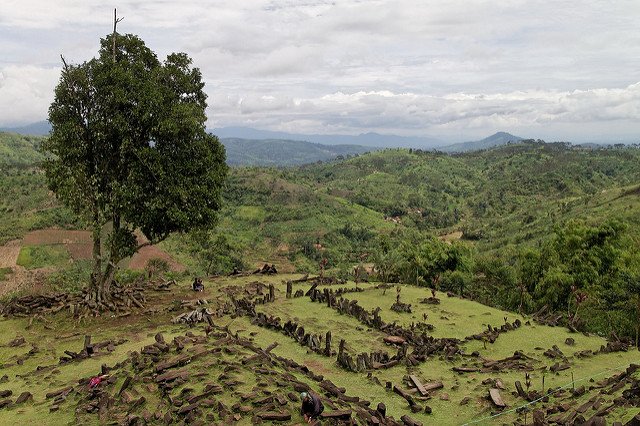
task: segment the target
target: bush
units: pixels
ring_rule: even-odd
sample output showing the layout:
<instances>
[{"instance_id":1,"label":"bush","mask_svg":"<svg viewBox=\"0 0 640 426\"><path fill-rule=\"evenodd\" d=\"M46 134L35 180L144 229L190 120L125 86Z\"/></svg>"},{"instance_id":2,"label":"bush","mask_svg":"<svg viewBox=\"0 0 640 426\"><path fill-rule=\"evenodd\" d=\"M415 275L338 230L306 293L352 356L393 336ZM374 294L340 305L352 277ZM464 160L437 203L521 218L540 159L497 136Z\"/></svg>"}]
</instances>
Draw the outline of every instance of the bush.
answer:
<instances>
[{"instance_id":1,"label":"bush","mask_svg":"<svg viewBox=\"0 0 640 426\"><path fill-rule=\"evenodd\" d=\"M148 262L145 268L149 279L155 278L159 275L163 275L169 271L170 269L169 263L165 260L160 258L151 258Z\"/></svg>"},{"instance_id":2,"label":"bush","mask_svg":"<svg viewBox=\"0 0 640 426\"><path fill-rule=\"evenodd\" d=\"M452 271L445 271L440 277L440 289L443 291L450 291L455 293L459 295L463 295L465 291L470 285L472 281L472 276L468 273L463 272L459 270Z\"/></svg>"},{"instance_id":3,"label":"bush","mask_svg":"<svg viewBox=\"0 0 640 426\"><path fill-rule=\"evenodd\" d=\"M86 286L89 281L91 272L91 260L79 260L74 262L67 268L54 272L47 277L47 283L53 291L71 293L79 291Z\"/></svg>"}]
</instances>

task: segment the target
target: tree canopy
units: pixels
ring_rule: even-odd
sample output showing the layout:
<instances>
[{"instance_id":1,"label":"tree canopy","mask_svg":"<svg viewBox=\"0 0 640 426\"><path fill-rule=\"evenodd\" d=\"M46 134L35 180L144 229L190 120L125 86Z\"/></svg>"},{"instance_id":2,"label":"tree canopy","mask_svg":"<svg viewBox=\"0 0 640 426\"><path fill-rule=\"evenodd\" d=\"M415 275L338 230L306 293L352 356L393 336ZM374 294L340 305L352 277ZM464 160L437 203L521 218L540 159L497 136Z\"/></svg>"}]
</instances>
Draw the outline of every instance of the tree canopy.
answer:
<instances>
[{"instance_id":1,"label":"tree canopy","mask_svg":"<svg viewBox=\"0 0 640 426\"><path fill-rule=\"evenodd\" d=\"M109 287L118 262L134 253L144 243L133 233L139 229L151 244L159 242L173 232L209 227L214 224L221 201L221 192L227 172L224 149L216 137L207 133L205 129L207 103L200 70L191 66L191 59L184 53L171 53L163 62L135 35L113 33L102 40L98 56L77 66L65 63L48 113L52 131L43 148L51 157L44 165L49 186L63 202L86 220L93 231L93 253L94 265L91 282L96 302L101 303L109 298ZM107 236L103 238L104 229L110 229Z\"/></svg>"}]
</instances>

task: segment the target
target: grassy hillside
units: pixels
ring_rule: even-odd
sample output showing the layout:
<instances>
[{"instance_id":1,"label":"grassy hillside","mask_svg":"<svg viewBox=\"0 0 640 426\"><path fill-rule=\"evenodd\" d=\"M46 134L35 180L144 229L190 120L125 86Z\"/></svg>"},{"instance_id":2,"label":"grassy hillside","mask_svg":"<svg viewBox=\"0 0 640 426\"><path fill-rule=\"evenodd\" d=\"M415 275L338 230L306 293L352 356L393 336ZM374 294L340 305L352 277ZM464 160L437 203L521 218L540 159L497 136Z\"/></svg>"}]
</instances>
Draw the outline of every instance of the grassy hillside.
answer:
<instances>
[{"instance_id":1,"label":"grassy hillside","mask_svg":"<svg viewBox=\"0 0 640 426\"><path fill-rule=\"evenodd\" d=\"M229 273L233 268L252 269L264 263L275 263L281 271L318 272L321 267L330 274L342 278L352 277L356 266L369 273L374 270L388 279L446 288L506 309L530 312L549 304L561 311L570 312L575 290L589 292L588 304L614 293L622 301L634 292L628 283L640 272L640 261L633 248L640 244L640 195L640 149L628 148L588 150L557 143L524 142L478 152L453 155L412 150L384 150L340 161L285 169L250 167L233 168L227 181L224 205L217 228L205 232L173 235L161 246L194 274ZM44 188L43 178L36 168L14 168L2 177L4 184L2 241L20 237L26 230L51 226L74 226L70 216ZM605 319L613 313L595 305L588 310L596 316L582 315L593 331L633 333L632 311L620 303L614 315L626 319L613 322ZM612 264L596 265L586 272L571 265L592 262L588 256L604 256L596 251L605 249L617 252ZM588 248L579 252L561 240L564 234L585 242ZM607 237L592 243L589 235L601 233ZM528 267L536 269L532 279L527 282ZM452 245L439 242L434 236L448 240Z\"/></svg>"},{"instance_id":2,"label":"grassy hillside","mask_svg":"<svg viewBox=\"0 0 640 426\"><path fill-rule=\"evenodd\" d=\"M42 141L42 137L29 136L25 136L12 133L0 132L0 168L5 169L12 167L30 167L42 161L44 157L39 151L39 147Z\"/></svg>"},{"instance_id":3,"label":"grassy hillside","mask_svg":"<svg viewBox=\"0 0 640 426\"><path fill-rule=\"evenodd\" d=\"M319 188L325 188L335 195L387 215L400 217L404 223L437 233L449 230L465 230L465 236L495 249L510 242L538 239L559 221L576 216L592 217L599 212L607 217L614 213L632 219L632 215L622 206L635 205L635 197L617 197L640 183L640 150L634 149L585 150L571 148L563 144L521 143L480 152L452 156L409 150L390 150L353 159L334 165L306 166L300 173ZM597 207L612 202L613 211L604 212ZM613 204L622 204L617 209Z\"/></svg>"},{"instance_id":4,"label":"grassy hillside","mask_svg":"<svg viewBox=\"0 0 640 426\"><path fill-rule=\"evenodd\" d=\"M557 144L524 143L455 156L410 150L386 150L331 163L292 168L233 167L225 188L225 202L216 229L172 236L161 245L193 275L221 276L206 278L204 293L190 292L190 281L179 277L167 291L156 286L163 278L146 285L148 275L124 270L117 281L144 293L142 309L130 306L108 315L73 317L73 305L0 320L0 352L2 363L0 423L37 424L44 416L52 424L148 423L195 422L249 425L266 412L288 416L300 424L298 390L308 388L323 397L328 411L345 410L365 423L367 400L373 410L382 401L396 420L405 414L426 424L454 425L472 422L530 423L531 412L515 408L541 409L548 420L589 418L600 412L610 421L628 421L637 414L638 371L629 365L640 361L631 341L621 342L613 334L633 339L639 330L640 302L640 150L630 148L590 151ZM74 225L72 217L47 190L38 163L36 145L22 139L3 145L11 152L23 151L28 160L13 159L0 176L0 238L4 241L23 236L27 230ZM65 251L33 243L22 247L17 258L24 271L0 269L0 280L41 268L58 268L47 287L33 281L23 293L56 289L75 290L85 282L89 268ZM320 286L314 297L285 297L287 280L300 278L300 272L323 273L333 277L354 278L354 266L360 266L358 280L375 271L369 282L345 282L347 301L321 299L338 285ZM213 314L212 325L172 323L177 315L207 308ZM274 263L282 274L226 276L235 267L245 271L267 262ZM345 366L336 353L342 339L346 353L367 368ZM425 383L443 383L422 397L409 376ZM89 390L88 379L104 372L110 376L95 390ZM390 335L407 337L406 351L383 340ZM80 355L87 334L97 344L92 356ZM313 348L315 340L323 349L328 329L333 339L331 355ZM501 410L488 398L496 388L508 407ZM308 292L311 282L292 283L293 291ZM410 305L410 313L391 309L397 301ZM296 323L296 334L282 329L287 320ZM385 366L365 363L375 352ZM29 391L33 400L18 404L18 396ZM587 334L541 323L568 325ZM402 284L380 286L375 280ZM548 314L532 315L545 306ZM274 300L266 299L271 284Z\"/></svg>"},{"instance_id":5,"label":"grassy hillside","mask_svg":"<svg viewBox=\"0 0 640 426\"><path fill-rule=\"evenodd\" d=\"M414 312L400 314L389 309L395 298L395 291L362 284L363 291L345 295L368 310L378 306L384 323L395 321L406 330L427 318L437 338L458 338L457 351L433 353L415 364L405 357L392 367L349 372L336 362L339 342L344 339L347 355L380 351L395 357L400 347L383 343L387 333L364 325L356 318L304 297L285 299L285 281L300 275L282 275L266 277L222 277L206 280L204 293L192 293L189 282L179 281L168 293L147 288L145 307L117 315L73 319L66 310L31 321L22 318L0 319L0 349L5 377L0 387L10 404L0 410L0 421L7 424L39 424L45 416L48 424L86 424L123 423L146 418L148 424L192 422L250 425L259 413L274 412L291 415L287 424L301 423L299 389L309 389L323 399L327 413L346 409L359 424L366 424L360 416L367 405L348 401L365 400L373 411L380 402L386 404L386 414L397 420L406 415L424 424L457 425L472 421L487 424L531 421L531 412L514 409L529 404L516 390L518 381L528 395L548 397L529 408L542 410L550 420L557 405L567 406L557 416L595 415L595 410L579 411L579 407L596 397L601 408L612 406L605 414L608 422L629 421L639 410L630 406L638 371L623 374L628 366L638 360L638 351L601 352L605 339L569 332L565 329L536 324L525 318L436 292L440 305L418 304L419 300L432 294L425 289L403 285L401 299L414 305ZM266 326L257 319L260 314L278 318L280 325L291 319L310 334L323 336L331 329L333 355L318 353L272 325ZM171 319L200 305L202 298L214 316L214 327L170 323ZM230 296L260 299L257 280L262 288L273 285L275 301L256 305L256 313L236 313ZM521 326L498 333L494 342L466 337L518 321ZM408 378L411 374L423 383L443 383L423 398ZM93 355L70 359L69 354L81 354L86 334L95 346ZM500 410L488 398L491 387L498 390L508 407ZM352 399L346 401L326 390L330 381ZM93 391L88 385L89 379L106 372L107 376ZM399 393L385 387L387 382L412 397L413 409ZM17 403L17 397L27 390L33 396L31 401ZM296 283L293 290L308 290L310 283ZM556 364L564 367L556 372L549 369ZM419 349L409 344L408 355Z\"/></svg>"},{"instance_id":6,"label":"grassy hillside","mask_svg":"<svg viewBox=\"0 0 640 426\"><path fill-rule=\"evenodd\" d=\"M27 231L33 229L39 229L52 226L67 226L75 223L75 219L68 210L59 206L54 197L47 189L44 175L38 165L45 157L38 151L42 138L36 137L24 136L8 133L0 133L0 245L10 240L21 237Z\"/></svg>"}]
</instances>

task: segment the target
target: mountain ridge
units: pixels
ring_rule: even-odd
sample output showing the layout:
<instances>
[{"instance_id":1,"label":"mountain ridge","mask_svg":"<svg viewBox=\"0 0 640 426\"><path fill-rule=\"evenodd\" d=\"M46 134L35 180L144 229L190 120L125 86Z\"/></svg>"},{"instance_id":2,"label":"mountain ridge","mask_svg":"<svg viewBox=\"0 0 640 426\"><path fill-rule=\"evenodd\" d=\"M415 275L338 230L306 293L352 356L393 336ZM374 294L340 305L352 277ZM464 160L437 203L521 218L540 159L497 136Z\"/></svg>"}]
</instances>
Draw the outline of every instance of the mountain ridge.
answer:
<instances>
[{"instance_id":1,"label":"mountain ridge","mask_svg":"<svg viewBox=\"0 0 640 426\"><path fill-rule=\"evenodd\" d=\"M477 141L471 141L452 144L436 148L440 151L447 153L457 153L473 151L491 148L508 144L509 143L517 143L526 139L503 131L499 131L492 135Z\"/></svg>"},{"instance_id":2,"label":"mountain ridge","mask_svg":"<svg viewBox=\"0 0 640 426\"><path fill-rule=\"evenodd\" d=\"M325 145L357 145L369 147L384 148L410 148L431 149L443 144L443 141L435 138L425 137L412 137L393 135L385 135L373 132L363 133L356 135L332 135L310 134L299 134L266 130L262 130L246 127L222 127L208 130L221 138L236 138L256 140L265 139L275 139L303 141L313 143L319 143Z\"/></svg>"}]
</instances>

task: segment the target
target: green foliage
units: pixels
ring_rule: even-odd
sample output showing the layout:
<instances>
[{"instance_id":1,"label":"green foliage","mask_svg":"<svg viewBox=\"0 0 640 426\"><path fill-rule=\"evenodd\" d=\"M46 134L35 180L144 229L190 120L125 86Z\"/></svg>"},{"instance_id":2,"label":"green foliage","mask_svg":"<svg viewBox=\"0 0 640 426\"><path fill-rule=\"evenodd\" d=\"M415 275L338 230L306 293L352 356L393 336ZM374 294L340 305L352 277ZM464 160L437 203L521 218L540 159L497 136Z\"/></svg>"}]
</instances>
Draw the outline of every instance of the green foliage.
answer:
<instances>
[{"instance_id":1,"label":"green foliage","mask_svg":"<svg viewBox=\"0 0 640 426\"><path fill-rule=\"evenodd\" d=\"M0 281L3 281L10 277L13 272L12 268L6 267L2 267L4 268L0 268Z\"/></svg>"},{"instance_id":2,"label":"green foliage","mask_svg":"<svg viewBox=\"0 0 640 426\"><path fill-rule=\"evenodd\" d=\"M147 263L145 270L147 273L149 278L152 279L164 274L170 271L170 266L168 262L164 259L158 258L151 258Z\"/></svg>"},{"instance_id":3,"label":"green foliage","mask_svg":"<svg viewBox=\"0 0 640 426\"><path fill-rule=\"evenodd\" d=\"M467 288L471 285L473 277L469 272L465 272L461 270L449 270L444 272L441 276L440 283L440 287L442 291L450 291L455 293L459 295L464 295Z\"/></svg>"},{"instance_id":4,"label":"green foliage","mask_svg":"<svg viewBox=\"0 0 640 426\"><path fill-rule=\"evenodd\" d=\"M46 158L40 151L40 146L44 140L42 137L26 136L3 132L0 132L0 170L4 171L4 169L11 168L29 168L39 164Z\"/></svg>"},{"instance_id":5,"label":"green foliage","mask_svg":"<svg viewBox=\"0 0 640 426\"><path fill-rule=\"evenodd\" d=\"M85 286L91 271L91 262L87 260L77 260L66 267L55 271L47 277L47 282L48 284L54 292L62 292L71 293L79 291Z\"/></svg>"},{"instance_id":6,"label":"green foliage","mask_svg":"<svg viewBox=\"0 0 640 426\"><path fill-rule=\"evenodd\" d=\"M215 274L227 274L233 271L234 267L241 271L246 266L243 260L241 247L231 240L224 234L216 233L212 231L200 231L191 232L190 237L192 244L192 254L198 259L200 268L206 275Z\"/></svg>"},{"instance_id":7,"label":"green foliage","mask_svg":"<svg viewBox=\"0 0 640 426\"><path fill-rule=\"evenodd\" d=\"M115 279L119 284L126 285L132 284L138 282L145 281L146 277L145 271L141 271L128 269L124 269L122 270L118 270L115 275Z\"/></svg>"},{"instance_id":8,"label":"green foliage","mask_svg":"<svg viewBox=\"0 0 640 426\"><path fill-rule=\"evenodd\" d=\"M64 266L70 262L70 255L64 246L60 245L40 245L38 246L23 246L20 251L16 263L28 269L34 269L46 267L57 267Z\"/></svg>"},{"instance_id":9,"label":"green foliage","mask_svg":"<svg viewBox=\"0 0 640 426\"><path fill-rule=\"evenodd\" d=\"M78 65L65 65L49 111L52 133L42 147L51 157L44 164L49 186L64 203L87 222L93 231L94 239L100 244L100 233L105 224L110 223L112 231L107 239L110 266L137 251L137 241L132 231L139 228L151 242L161 241L171 233L212 225L220 208L220 196L226 172L224 149L215 136L207 134L205 130L206 97L199 69L191 67L191 60L184 54L170 54L162 64L138 36L114 34L102 40L98 57ZM96 279L102 292L112 276L108 266Z\"/></svg>"},{"instance_id":10,"label":"green foliage","mask_svg":"<svg viewBox=\"0 0 640 426\"><path fill-rule=\"evenodd\" d=\"M348 156L359 154L374 150L374 148L356 145L326 145L301 141L283 140L279 139L253 140L237 138L225 138L220 141L224 144L227 154L227 161L228 165L259 166L288 166L313 163L320 161L327 161L335 159L343 159Z\"/></svg>"}]
</instances>

